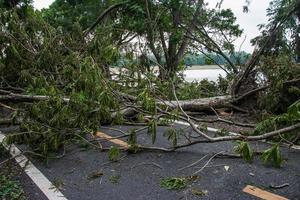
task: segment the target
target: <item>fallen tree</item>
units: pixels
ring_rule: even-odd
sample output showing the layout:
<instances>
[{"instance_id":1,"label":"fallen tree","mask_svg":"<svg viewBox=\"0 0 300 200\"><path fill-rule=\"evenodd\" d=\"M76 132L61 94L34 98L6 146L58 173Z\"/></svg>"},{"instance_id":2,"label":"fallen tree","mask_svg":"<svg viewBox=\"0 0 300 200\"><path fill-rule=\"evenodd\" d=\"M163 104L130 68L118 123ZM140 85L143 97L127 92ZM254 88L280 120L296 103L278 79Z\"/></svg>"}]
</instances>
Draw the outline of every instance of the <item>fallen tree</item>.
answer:
<instances>
[{"instance_id":1,"label":"fallen tree","mask_svg":"<svg viewBox=\"0 0 300 200\"><path fill-rule=\"evenodd\" d=\"M250 160L252 152L248 141L271 139L277 143L270 151L266 151L267 159L273 156L277 164L280 160L278 145L284 142L292 144L299 142L299 87L298 65L289 57L283 56L276 58L266 54L266 46L264 45L254 52L246 66L237 66L223 50L233 51L226 38L219 45L208 31L217 29L217 36L224 35L224 29L236 36L242 32L233 24L209 24L196 14L201 12L201 16L210 18L213 13L217 19L225 15L234 21L234 17L230 11L217 13L213 10L207 13L202 5L203 1L195 1L195 5L189 5L188 23L169 15L167 24L176 26L177 35L171 27L156 27L152 14L156 14L153 8L161 8L158 2L137 2L129 5L125 2L108 7L84 33L80 27L73 27L72 31L62 30L33 15L23 18L13 11L0 12L7 21L1 25L0 64L0 107L9 110L14 115L4 116L8 118L0 120L0 124L7 125L14 122L19 122L20 131L7 136L7 143L18 142L28 144L32 149L46 157L65 148L67 143L74 140L86 142L97 148L104 150L101 143L90 142L88 136L97 132L103 124L119 124L144 125L143 129L133 130L119 136L129 139L128 151L135 152L142 149L171 151L200 143L209 143L229 141L239 141L238 153ZM178 73L180 60L191 41L196 41L205 50L212 51L225 58L229 65L223 67L228 74L228 79L224 78L215 83L205 80L198 83L187 83ZM163 71L164 67L161 51L165 57L170 71L161 72L164 82L152 72L145 72L130 45L121 48L116 44L132 35L141 40L146 38L156 58L153 62ZM196 138L173 129L166 134L173 147L168 149L157 147L144 147L137 143L137 134L147 128L155 143L158 124L172 125L175 120L185 121L192 130L197 134ZM102 27L95 27L113 12L118 17L121 11L137 7L150 13L136 12L140 17L137 21L147 24L144 28L144 32L136 27L131 27L120 33L100 31ZM256 124L237 122L222 117L218 109L222 109L231 115L239 112L254 114L261 122ZM227 129L213 135L206 127L208 123L221 123L252 129L249 131L242 131L236 135L230 135ZM120 59L128 69L117 75L118 79L109 80L102 70L103 66L115 65ZM276 36L277 29L297 10L293 9L271 29L267 37L267 41ZM278 104L279 112L274 116L273 109L268 107L271 104ZM140 52L147 52L148 48L139 43ZM183 135L186 143L178 144L178 138ZM261 81L256 80L259 73L263 74L265 79ZM171 12L178 17L178 13L174 7ZM212 114L214 119L204 117L208 114ZM135 17L125 13L131 20ZM269 115L266 121L263 114ZM126 55L118 55L125 51ZM226 18L220 22L226 23ZM156 46L158 40L161 44ZM181 23L187 23L183 27ZM131 31L137 31L133 35Z\"/></svg>"}]
</instances>

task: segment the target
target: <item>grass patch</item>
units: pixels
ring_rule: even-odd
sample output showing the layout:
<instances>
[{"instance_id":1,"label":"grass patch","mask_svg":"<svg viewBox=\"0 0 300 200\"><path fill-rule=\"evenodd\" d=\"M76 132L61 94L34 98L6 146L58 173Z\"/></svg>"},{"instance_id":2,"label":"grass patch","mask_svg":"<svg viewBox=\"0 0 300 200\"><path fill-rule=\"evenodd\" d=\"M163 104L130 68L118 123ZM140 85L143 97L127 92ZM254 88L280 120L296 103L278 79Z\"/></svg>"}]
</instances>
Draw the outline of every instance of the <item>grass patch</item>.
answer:
<instances>
[{"instance_id":1,"label":"grass patch","mask_svg":"<svg viewBox=\"0 0 300 200\"><path fill-rule=\"evenodd\" d=\"M0 199L3 200L25 200L27 199L18 179L19 176L20 178L20 171L15 165L12 161L8 161L0 166ZM9 155L0 143L0 161L3 160L7 159Z\"/></svg>"},{"instance_id":2,"label":"grass patch","mask_svg":"<svg viewBox=\"0 0 300 200\"><path fill-rule=\"evenodd\" d=\"M1 174L0 177L0 199L5 200L26 200L25 194L18 181L12 179L12 177Z\"/></svg>"},{"instance_id":3,"label":"grass patch","mask_svg":"<svg viewBox=\"0 0 300 200\"><path fill-rule=\"evenodd\" d=\"M160 186L169 190L178 190L186 188L188 182L187 181L185 178L169 177L162 179L160 183Z\"/></svg>"}]
</instances>

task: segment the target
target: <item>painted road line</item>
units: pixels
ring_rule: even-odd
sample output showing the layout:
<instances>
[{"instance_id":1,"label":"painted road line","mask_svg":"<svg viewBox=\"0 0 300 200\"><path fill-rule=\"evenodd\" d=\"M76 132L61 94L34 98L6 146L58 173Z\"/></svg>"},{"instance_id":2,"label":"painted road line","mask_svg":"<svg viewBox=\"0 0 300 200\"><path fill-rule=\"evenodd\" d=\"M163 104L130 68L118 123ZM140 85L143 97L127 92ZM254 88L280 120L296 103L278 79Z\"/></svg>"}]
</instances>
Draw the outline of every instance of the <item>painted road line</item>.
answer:
<instances>
[{"instance_id":1,"label":"painted road line","mask_svg":"<svg viewBox=\"0 0 300 200\"><path fill-rule=\"evenodd\" d=\"M9 151L11 155L16 161L19 165L31 179L44 194L49 200L67 200L67 199L50 181L42 174L40 170L36 168L33 164L27 157L23 155L19 148L17 147L13 144L9 146L4 144L3 144L5 148ZM5 135L0 132L0 143L2 143L5 139Z\"/></svg>"}]
</instances>

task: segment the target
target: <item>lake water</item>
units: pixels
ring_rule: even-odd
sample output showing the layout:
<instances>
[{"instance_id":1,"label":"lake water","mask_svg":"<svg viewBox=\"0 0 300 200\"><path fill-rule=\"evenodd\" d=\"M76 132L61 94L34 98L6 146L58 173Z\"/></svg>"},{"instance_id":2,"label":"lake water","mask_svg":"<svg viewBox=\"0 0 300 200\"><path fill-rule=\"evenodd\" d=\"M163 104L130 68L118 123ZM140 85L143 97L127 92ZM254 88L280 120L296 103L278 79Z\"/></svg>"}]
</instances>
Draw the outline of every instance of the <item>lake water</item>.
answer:
<instances>
[{"instance_id":1,"label":"lake water","mask_svg":"<svg viewBox=\"0 0 300 200\"><path fill-rule=\"evenodd\" d=\"M200 81L204 79L208 79L210 81L217 81L217 80L220 75L223 77L227 76L226 75L226 73L216 65L203 65L199 66L192 66L187 68L183 73L187 82L198 81ZM111 71L116 74L120 73L120 69L116 68L111 68ZM158 69L156 66L154 69L154 72L157 76L158 74Z\"/></svg>"},{"instance_id":2,"label":"lake water","mask_svg":"<svg viewBox=\"0 0 300 200\"><path fill-rule=\"evenodd\" d=\"M221 69L217 66L193 66L191 67L183 72L183 73L185 76L185 80L189 82L196 81L200 81L204 79L208 79L210 81L217 81L217 80L220 75L223 77L227 76L226 75L225 71Z\"/></svg>"}]
</instances>

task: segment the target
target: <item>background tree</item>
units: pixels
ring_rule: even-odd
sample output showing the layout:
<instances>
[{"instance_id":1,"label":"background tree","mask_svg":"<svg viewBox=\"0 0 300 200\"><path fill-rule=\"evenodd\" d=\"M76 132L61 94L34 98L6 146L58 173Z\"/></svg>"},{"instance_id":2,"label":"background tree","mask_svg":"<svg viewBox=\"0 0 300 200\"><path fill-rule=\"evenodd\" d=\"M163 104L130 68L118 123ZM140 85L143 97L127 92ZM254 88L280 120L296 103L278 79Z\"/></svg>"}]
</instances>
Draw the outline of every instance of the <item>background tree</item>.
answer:
<instances>
[{"instance_id":1,"label":"background tree","mask_svg":"<svg viewBox=\"0 0 300 200\"><path fill-rule=\"evenodd\" d=\"M230 10L213 9L209 9L201 0L197 1L181 1L177 0L159 1L150 1L152 0L138 1L133 0L127 2L118 9L115 28L124 29L137 35L143 42L143 46L149 54L153 54L160 69L160 79L166 79L171 78L179 68L186 53L188 48L193 48L193 41L196 41L204 46L206 51L212 51L216 52L226 59L229 64L230 62L223 50L233 51L230 38L241 35L238 25L234 25L235 19ZM213 43L212 37L220 37L221 34L224 39ZM236 72L237 70L231 62L230 69Z\"/></svg>"}]
</instances>

